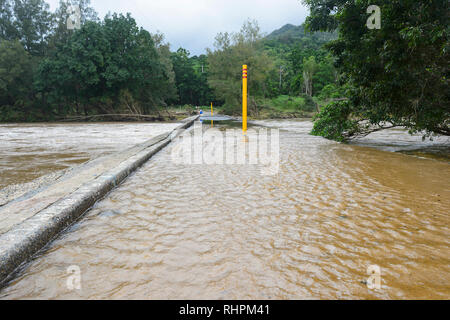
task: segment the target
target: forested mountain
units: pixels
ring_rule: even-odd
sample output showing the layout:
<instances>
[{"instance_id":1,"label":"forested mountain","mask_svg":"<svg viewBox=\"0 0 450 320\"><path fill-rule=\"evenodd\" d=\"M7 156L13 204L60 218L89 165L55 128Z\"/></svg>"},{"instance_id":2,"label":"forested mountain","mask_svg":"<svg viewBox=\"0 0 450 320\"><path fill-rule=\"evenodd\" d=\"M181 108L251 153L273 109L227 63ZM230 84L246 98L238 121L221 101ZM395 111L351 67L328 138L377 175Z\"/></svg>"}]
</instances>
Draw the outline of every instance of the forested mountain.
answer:
<instances>
[{"instance_id":1,"label":"forested mountain","mask_svg":"<svg viewBox=\"0 0 450 320\"><path fill-rule=\"evenodd\" d=\"M276 65L280 75L279 87L278 94L296 96L304 94L310 97L319 95L325 86L334 86L326 88L329 91L336 91L337 75L333 66L333 60L323 45L337 38L337 33L319 32L310 33L306 30L304 25L295 26L291 24L287 24L282 27L272 32L263 39L264 50L269 53ZM330 97L330 92L326 95Z\"/></svg>"},{"instance_id":2,"label":"forested mountain","mask_svg":"<svg viewBox=\"0 0 450 320\"><path fill-rule=\"evenodd\" d=\"M304 25L295 26L291 24L287 24L282 27L274 31L264 38L269 41L275 41L287 45L296 45L300 42L305 39L310 39L314 43L321 44L337 39L337 33L335 32L331 33L327 32L323 32L307 33Z\"/></svg>"}]
</instances>

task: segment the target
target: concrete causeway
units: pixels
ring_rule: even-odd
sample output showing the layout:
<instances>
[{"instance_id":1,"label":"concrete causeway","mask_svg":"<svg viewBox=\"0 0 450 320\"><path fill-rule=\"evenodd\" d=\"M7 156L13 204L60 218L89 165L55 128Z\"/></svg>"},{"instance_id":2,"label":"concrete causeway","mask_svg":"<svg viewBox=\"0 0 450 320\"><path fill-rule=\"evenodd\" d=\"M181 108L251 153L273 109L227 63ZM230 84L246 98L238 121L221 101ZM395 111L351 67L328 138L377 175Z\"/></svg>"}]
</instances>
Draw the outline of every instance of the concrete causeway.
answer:
<instances>
[{"instance_id":1,"label":"concrete causeway","mask_svg":"<svg viewBox=\"0 0 450 320\"><path fill-rule=\"evenodd\" d=\"M120 183L155 154L167 145L185 129L191 126L198 116L194 116L183 120L181 125L172 131L153 138L143 143L132 147L122 152L93 160L69 172L52 184L25 195L11 202L0 208L0 286L8 281L10 277L21 264L25 263L36 253L60 233L84 214L92 205Z\"/></svg>"}]
</instances>

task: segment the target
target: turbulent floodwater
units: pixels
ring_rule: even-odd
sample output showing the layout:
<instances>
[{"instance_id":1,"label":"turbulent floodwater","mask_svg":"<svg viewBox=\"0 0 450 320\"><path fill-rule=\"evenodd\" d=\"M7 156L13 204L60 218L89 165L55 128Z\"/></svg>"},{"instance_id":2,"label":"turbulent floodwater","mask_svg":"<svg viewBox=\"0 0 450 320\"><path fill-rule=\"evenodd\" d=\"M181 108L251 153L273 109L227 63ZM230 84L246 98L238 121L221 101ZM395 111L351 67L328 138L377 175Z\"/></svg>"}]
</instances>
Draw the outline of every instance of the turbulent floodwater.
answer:
<instances>
[{"instance_id":1,"label":"turbulent floodwater","mask_svg":"<svg viewBox=\"0 0 450 320\"><path fill-rule=\"evenodd\" d=\"M386 132L353 145L339 144L308 135L311 125L308 121L264 121L257 124L288 129L280 131L280 165L278 175L262 175L259 167L254 165L183 165L172 162L171 151L179 142L173 143L159 153L124 183L92 208L82 220L73 226L38 257L7 287L0 292L0 299L20 298L149 299L341 299L366 298L415 299L450 299L450 244L449 233L450 191L450 165L448 161L381 150L395 146L400 150L421 148L421 140L398 132ZM381 271L381 289L367 289L367 267L378 265ZM79 266L81 273L81 290L70 291L67 286L69 266ZM447 140L432 143L434 148L446 149ZM215 142L206 138L205 145ZM378 147L364 147L364 143Z\"/></svg>"},{"instance_id":2,"label":"turbulent floodwater","mask_svg":"<svg viewBox=\"0 0 450 320\"><path fill-rule=\"evenodd\" d=\"M44 175L82 163L94 158L123 150L132 145L143 142L153 137L168 131L176 127L177 123L93 123L57 124L41 123L39 124L0 124L0 189L9 185L25 183Z\"/></svg>"}]
</instances>

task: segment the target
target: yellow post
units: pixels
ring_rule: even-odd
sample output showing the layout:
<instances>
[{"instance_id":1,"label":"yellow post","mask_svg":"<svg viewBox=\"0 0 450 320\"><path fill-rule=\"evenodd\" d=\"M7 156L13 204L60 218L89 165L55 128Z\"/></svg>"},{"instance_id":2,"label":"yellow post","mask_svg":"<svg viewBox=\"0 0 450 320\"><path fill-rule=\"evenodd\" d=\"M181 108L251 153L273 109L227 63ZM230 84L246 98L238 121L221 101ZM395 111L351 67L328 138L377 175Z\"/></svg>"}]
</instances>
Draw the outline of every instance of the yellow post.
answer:
<instances>
[{"instance_id":1,"label":"yellow post","mask_svg":"<svg viewBox=\"0 0 450 320\"><path fill-rule=\"evenodd\" d=\"M242 75L243 83L242 90L243 88L242 101L242 120L243 132L246 133L247 129L247 65L243 65L243 71Z\"/></svg>"},{"instance_id":2,"label":"yellow post","mask_svg":"<svg viewBox=\"0 0 450 320\"><path fill-rule=\"evenodd\" d=\"M213 104L211 101L211 116L213 116ZM211 127L213 127L213 120L211 120Z\"/></svg>"}]
</instances>

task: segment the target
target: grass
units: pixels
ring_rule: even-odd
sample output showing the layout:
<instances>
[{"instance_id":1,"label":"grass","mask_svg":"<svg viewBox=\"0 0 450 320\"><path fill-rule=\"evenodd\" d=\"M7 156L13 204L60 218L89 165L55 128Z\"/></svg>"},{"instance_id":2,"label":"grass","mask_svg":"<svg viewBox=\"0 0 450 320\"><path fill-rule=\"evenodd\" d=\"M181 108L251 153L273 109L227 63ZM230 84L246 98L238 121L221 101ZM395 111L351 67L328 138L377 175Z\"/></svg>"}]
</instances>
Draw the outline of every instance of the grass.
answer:
<instances>
[{"instance_id":1,"label":"grass","mask_svg":"<svg viewBox=\"0 0 450 320\"><path fill-rule=\"evenodd\" d=\"M254 117L259 119L278 118L297 118L312 117L316 112L316 107L314 102L311 98L305 97L297 97L282 95L275 98L269 99L260 99L257 101L258 107L258 113Z\"/></svg>"}]
</instances>

